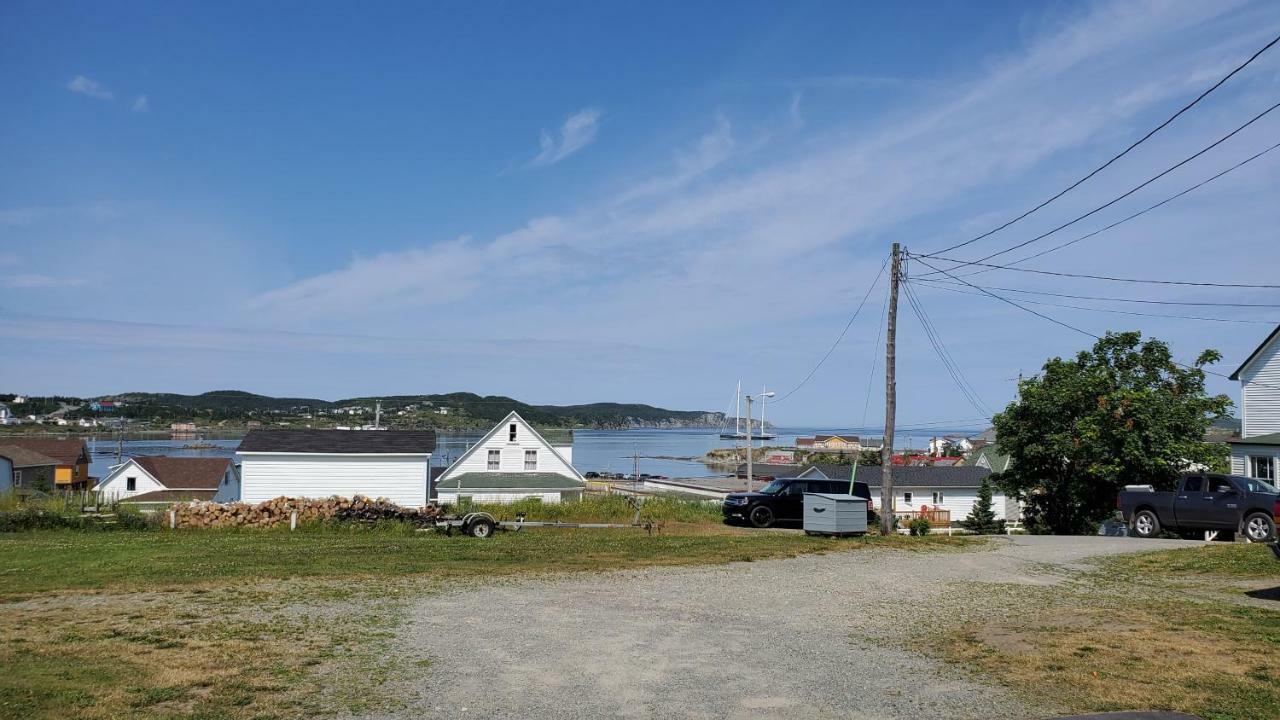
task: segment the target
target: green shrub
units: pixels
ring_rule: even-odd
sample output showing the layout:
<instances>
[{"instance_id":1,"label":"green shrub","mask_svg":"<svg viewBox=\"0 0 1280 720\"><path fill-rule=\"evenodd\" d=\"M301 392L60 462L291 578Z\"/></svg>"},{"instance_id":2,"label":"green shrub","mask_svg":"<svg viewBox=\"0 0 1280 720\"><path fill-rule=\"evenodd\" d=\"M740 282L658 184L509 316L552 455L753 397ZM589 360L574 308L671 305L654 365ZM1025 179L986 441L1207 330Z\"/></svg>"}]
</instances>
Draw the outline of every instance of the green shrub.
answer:
<instances>
[{"instance_id":1,"label":"green shrub","mask_svg":"<svg viewBox=\"0 0 1280 720\"><path fill-rule=\"evenodd\" d=\"M910 536L925 536L931 533L931 526L928 520L921 518L916 518L910 522L908 527Z\"/></svg>"}]
</instances>

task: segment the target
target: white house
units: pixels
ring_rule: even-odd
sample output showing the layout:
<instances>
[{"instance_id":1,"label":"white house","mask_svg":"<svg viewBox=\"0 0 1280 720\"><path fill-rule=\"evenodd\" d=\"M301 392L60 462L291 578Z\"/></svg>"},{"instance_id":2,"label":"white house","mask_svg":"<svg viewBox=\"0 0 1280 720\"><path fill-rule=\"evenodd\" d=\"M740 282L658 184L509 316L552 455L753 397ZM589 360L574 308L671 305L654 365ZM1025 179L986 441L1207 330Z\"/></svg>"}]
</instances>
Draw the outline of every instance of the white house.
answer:
<instances>
[{"instance_id":1,"label":"white house","mask_svg":"<svg viewBox=\"0 0 1280 720\"><path fill-rule=\"evenodd\" d=\"M173 457L163 456L139 456L116 466L93 488L107 499L121 502L142 503L180 502L194 500L227 502L237 499L239 492L239 476L230 458Z\"/></svg>"},{"instance_id":2,"label":"white house","mask_svg":"<svg viewBox=\"0 0 1280 720\"><path fill-rule=\"evenodd\" d=\"M537 498L546 503L557 503L563 500L579 499L586 484L584 479L572 464L571 446L553 446L518 414L513 411L466 452L442 474L436 487L440 503L455 503L464 498L477 503L507 503L526 498Z\"/></svg>"},{"instance_id":3,"label":"white house","mask_svg":"<svg viewBox=\"0 0 1280 720\"><path fill-rule=\"evenodd\" d=\"M899 512L917 512L926 507L932 510L948 510L953 523L968 517L976 500L983 478L991 473L988 468L969 466L937 467L924 466L893 466L891 472L894 485L894 509ZM873 507L879 509L883 466L858 466L856 481L868 483ZM844 480L848 479L851 468L847 466L821 464L809 466L795 477ZM997 487L992 487L992 505L997 519L1019 520L1018 504L1009 500Z\"/></svg>"},{"instance_id":4,"label":"white house","mask_svg":"<svg viewBox=\"0 0 1280 720\"><path fill-rule=\"evenodd\" d=\"M10 409L6 404L0 403L0 425L9 425L13 420Z\"/></svg>"},{"instance_id":5,"label":"white house","mask_svg":"<svg viewBox=\"0 0 1280 720\"><path fill-rule=\"evenodd\" d=\"M1229 378L1241 383L1240 403L1242 424L1240 437L1227 440L1231 447L1231 473L1264 480L1274 484L1280 467L1280 325L1262 342Z\"/></svg>"},{"instance_id":6,"label":"white house","mask_svg":"<svg viewBox=\"0 0 1280 720\"><path fill-rule=\"evenodd\" d=\"M353 430L260 430L250 430L236 450L241 460L240 501L255 503L281 496L315 498L362 495L373 498L384 498L405 507L421 507L427 504L430 460L436 444L435 432L386 430L376 432Z\"/></svg>"}]
</instances>

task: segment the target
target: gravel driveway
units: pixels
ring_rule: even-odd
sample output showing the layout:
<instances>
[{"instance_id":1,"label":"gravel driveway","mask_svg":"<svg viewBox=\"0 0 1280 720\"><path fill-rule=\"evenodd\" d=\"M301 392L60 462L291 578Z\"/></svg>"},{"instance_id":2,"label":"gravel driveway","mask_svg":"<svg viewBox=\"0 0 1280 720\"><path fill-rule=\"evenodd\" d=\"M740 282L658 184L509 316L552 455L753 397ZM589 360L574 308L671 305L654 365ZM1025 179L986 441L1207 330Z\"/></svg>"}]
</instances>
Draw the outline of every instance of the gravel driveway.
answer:
<instances>
[{"instance_id":1,"label":"gravel driveway","mask_svg":"<svg viewBox=\"0 0 1280 720\"><path fill-rule=\"evenodd\" d=\"M1001 688L978 684L933 659L886 646L920 627L946 629L951 618L931 607L933 599L963 581L1043 584L1056 582L1061 574L1043 571L1046 563L1071 572L1085 557L1198 544L1181 541L1143 541L1124 538L1023 536L997 539L993 548L964 552L862 551L712 567L646 570L552 579L514 581L428 597L414 607L405 639L434 659L415 689L420 697L402 717L665 718L1038 718L1052 710L1026 708Z\"/></svg>"}]
</instances>

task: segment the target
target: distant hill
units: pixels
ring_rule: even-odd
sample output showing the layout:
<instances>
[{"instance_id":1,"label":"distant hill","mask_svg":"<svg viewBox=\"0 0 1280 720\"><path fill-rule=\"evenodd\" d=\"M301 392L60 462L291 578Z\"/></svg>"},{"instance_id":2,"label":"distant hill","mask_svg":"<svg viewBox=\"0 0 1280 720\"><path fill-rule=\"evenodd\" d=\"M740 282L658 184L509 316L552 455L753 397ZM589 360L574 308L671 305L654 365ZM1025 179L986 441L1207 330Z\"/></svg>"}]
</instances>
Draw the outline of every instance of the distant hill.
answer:
<instances>
[{"instance_id":1,"label":"distant hill","mask_svg":"<svg viewBox=\"0 0 1280 720\"><path fill-rule=\"evenodd\" d=\"M346 398L332 401L313 398L287 397L279 398L232 390L218 390L195 395L131 392L91 399L124 401L125 407L115 412L126 417L149 418L187 418L197 416L212 420L251 419L263 416L297 416L301 415L350 417L346 409L357 409L355 415L363 417L381 400L384 421L393 426L406 423L443 427L458 426L488 426L500 420L514 410L534 424L547 427L618 428L633 427L717 427L723 422L723 412L671 410L642 404L599 403L566 406L532 405L504 396L485 396L464 392L436 394ZM440 408L448 408L448 415L437 414Z\"/></svg>"}]
</instances>

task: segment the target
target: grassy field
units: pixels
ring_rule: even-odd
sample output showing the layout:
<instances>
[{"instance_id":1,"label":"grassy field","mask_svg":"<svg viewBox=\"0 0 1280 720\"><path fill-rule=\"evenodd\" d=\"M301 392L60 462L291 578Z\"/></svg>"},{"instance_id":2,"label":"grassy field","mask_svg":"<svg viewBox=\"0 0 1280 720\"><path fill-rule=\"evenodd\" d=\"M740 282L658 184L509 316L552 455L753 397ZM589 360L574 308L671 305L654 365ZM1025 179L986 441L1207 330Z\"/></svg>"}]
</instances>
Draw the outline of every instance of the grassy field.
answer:
<instances>
[{"instance_id":1,"label":"grassy field","mask_svg":"<svg viewBox=\"0 0 1280 720\"><path fill-rule=\"evenodd\" d=\"M408 602L452 584L522 574L747 561L880 546L926 549L965 547L967 539L890 537L841 540L811 538L795 533L755 532L708 524L671 523L653 537L640 530L539 530L501 534L486 540L382 529L315 528L298 531L42 531L0 534L0 713L0 718L154 718L187 717L261 720L395 709L405 692L384 690L425 667L441 648L421 648L421 656L407 656L393 642Z\"/></svg>"},{"instance_id":2,"label":"grassy field","mask_svg":"<svg viewBox=\"0 0 1280 720\"><path fill-rule=\"evenodd\" d=\"M1265 547L1253 545L1226 544L1113 558L1083 576L1053 587L987 586L969 590L995 600L1007 609L998 617L977 618L947 636L943 646L946 657L986 679L996 679L1039 704L1093 712L1133 709L1164 709L1193 713L1212 720L1280 718L1280 566Z\"/></svg>"}]
</instances>

